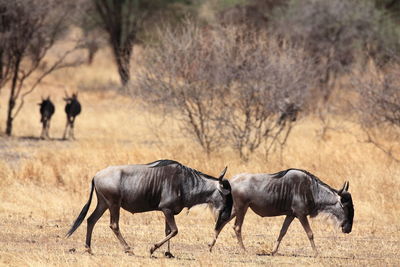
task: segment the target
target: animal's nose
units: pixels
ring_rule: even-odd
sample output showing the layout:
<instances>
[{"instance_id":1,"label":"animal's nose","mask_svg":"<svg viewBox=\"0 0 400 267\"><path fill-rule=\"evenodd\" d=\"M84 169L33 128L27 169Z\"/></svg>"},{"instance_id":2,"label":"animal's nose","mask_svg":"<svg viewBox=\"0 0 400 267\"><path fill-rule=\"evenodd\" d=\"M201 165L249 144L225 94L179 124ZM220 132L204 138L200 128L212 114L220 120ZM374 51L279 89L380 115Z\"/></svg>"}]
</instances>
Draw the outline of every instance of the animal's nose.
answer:
<instances>
[{"instance_id":1,"label":"animal's nose","mask_svg":"<svg viewBox=\"0 0 400 267\"><path fill-rule=\"evenodd\" d=\"M351 232L352 227L349 225L344 225L342 228L342 232L344 233L348 233L347 234Z\"/></svg>"}]
</instances>

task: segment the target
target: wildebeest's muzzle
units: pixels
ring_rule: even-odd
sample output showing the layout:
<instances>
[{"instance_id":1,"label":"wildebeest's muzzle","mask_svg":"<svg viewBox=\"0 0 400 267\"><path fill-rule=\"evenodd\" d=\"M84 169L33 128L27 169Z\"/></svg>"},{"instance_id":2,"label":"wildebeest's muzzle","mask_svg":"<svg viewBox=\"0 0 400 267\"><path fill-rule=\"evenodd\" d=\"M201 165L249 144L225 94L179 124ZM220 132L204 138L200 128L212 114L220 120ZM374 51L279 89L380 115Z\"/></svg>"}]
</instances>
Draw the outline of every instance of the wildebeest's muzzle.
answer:
<instances>
[{"instance_id":1,"label":"wildebeest's muzzle","mask_svg":"<svg viewBox=\"0 0 400 267\"><path fill-rule=\"evenodd\" d=\"M216 230L219 229L224 226L226 222L230 219L231 214L233 205L233 200L231 192L231 187L229 182L227 179L223 179L224 176L227 168L225 168L219 177L219 191L222 196L224 203L222 210L219 213L215 228Z\"/></svg>"},{"instance_id":2,"label":"wildebeest's muzzle","mask_svg":"<svg viewBox=\"0 0 400 267\"><path fill-rule=\"evenodd\" d=\"M340 199L345 215L345 220L341 226L342 228L342 232L345 233L349 233L352 231L352 227L354 215L354 208L352 199L351 195L348 191L349 186L349 182L348 181L344 184L342 189L338 191L339 196L340 194Z\"/></svg>"}]
</instances>

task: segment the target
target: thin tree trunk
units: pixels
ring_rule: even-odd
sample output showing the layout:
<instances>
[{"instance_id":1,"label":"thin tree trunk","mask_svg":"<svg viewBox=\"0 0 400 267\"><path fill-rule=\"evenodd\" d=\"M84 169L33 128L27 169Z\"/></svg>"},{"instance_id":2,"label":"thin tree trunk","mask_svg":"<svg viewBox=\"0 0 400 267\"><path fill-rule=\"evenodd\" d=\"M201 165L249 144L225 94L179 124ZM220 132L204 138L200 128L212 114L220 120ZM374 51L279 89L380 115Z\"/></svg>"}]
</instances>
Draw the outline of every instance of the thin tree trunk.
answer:
<instances>
[{"instance_id":1,"label":"thin tree trunk","mask_svg":"<svg viewBox=\"0 0 400 267\"><path fill-rule=\"evenodd\" d=\"M3 82L3 65L4 67L3 62L3 51L1 47L0 49L0 92L1 90L1 86Z\"/></svg>"},{"instance_id":2,"label":"thin tree trunk","mask_svg":"<svg viewBox=\"0 0 400 267\"><path fill-rule=\"evenodd\" d=\"M125 87L129 82L131 77L130 74L130 59L132 51L132 46L128 45L130 46L125 48L120 48L116 43L114 46L114 53L118 70L118 72L120 76L121 84Z\"/></svg>"},{"instance_id":3,"label":"thin tree trunk","mask_svg":"<svg viewBox=\"0 0 400 267\"><path fill-rule=\"evenodd\" d=\"M97 52L99 48L97 45L93 45L89 44L87 48L88 52L88 58L87 63L88 65L92 65L94 58L94 57Z\"/></svg>"},{"instance_id":4,"label":"thin tree trunk","mask_svg":"<svg viewBox=\"0 0 400 267\"><path fill-rule=\"evenodd\" d=\"M8 103L7 119L6 124L6 131L5 133L9 136L11 136L12 132L13 122L12 112L15 106L15 90L17 85L19 68L20 64L20 60L18 59L14 68L14 70L12 82L10 91L10 95Z\"/></svg>"}]
</instances>

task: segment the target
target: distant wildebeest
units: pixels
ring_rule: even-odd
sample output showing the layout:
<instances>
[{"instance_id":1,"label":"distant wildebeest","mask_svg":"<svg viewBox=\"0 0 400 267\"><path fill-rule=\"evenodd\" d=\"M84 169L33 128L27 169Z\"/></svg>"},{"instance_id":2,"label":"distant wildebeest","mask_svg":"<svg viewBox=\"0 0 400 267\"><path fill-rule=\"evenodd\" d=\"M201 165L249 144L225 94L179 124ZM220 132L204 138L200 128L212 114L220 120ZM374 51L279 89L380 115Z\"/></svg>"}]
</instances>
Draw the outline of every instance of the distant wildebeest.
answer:
<instances>
[{"instance_id":1,"label":"distant wildebeest","mask_svg":"<svg viewBox=\"0 0 400 267\"><path fill-rule=\"evenodd\" d=\"M278 119L278 125L280 125L284 124L288 121L289 123L297 120L298 112L299 114L300 108L294 103L286 103L286 104L282 110Z\"/></svg>"},{"instance_id":2,"label":"distant wildebeest","mask_svg":"<svg viewBox=\"0 0 400 267\"><path fill-rule=\"evenodd\" d=\"M42 98L42 102L38 104L40 107L41 120L39 121L43 124L42 125L41 139L50 139L49 134L50 122L51 118L55 111L55 107L51 100L50 101L50 97L47 97L47 99Z\"/></svg>"},{"instance_id":3,"label":"distant wildebeest","mask_svg":"<svg viewBox=\"0 0 400 267\"><path fill-rule=\"evenodd\" d=\"M106 210L110 210L110 227L124 248L125 252L131 254L133 253L121 234L119 228L120 207L132 213L138 213L150 211L162 211L165 217L165 238L151 247L150 255L168 240L168 246L165 256L174 257L170 252L169 240L179 232L176 225L174 216L180 213L184 207L190 208L195 205L207 203L217 212L218 216L215 227L215 233L219 233L220 229L230 218L233 201L229 181L223 178L227 168L222 171L218 179L185 166L173 160L159 160L145 165L134 165L112 166L98 172L93 178L89 199L66 236L70 236L77 229L84 219L88 211L91 202L94 188L96 192L98 201L96 208L87 220L86 249L91 254L91 238L93 227Z\"/></svg>"},{"instance_id":4,"label":"distant wildebeest","mask_svg":"<svg viewBox=\"0 0 400 267\"><path fill-rule=\"evenodd\" d=\"M64 99L66 102L65 110L67 118L67 120L66 127L64 132L63 139L66 139L68 135L73 139L75 139L74 134L74 123L76 116L80 114L81 110L81 105L79 101L78 100L78 94L74 92L70 98L66 93L66 97Z\"/></svg>"},{"instance_id":5,"label":"distant wildebeest","mask_svg":"<svg viewBox=\"0 0 400 267\"><path fill-rule=\"evenodd\" d=\"M281 241L294 218L298 218L302 225L307 235L316 256L317 252L313 239L313 234L308 221L307 216L314 217L320 214L325 214L336 222L342 229L342 233L350 233L352 229L354 210L351 194L348 191L349 183L345 182L342 189L335 190L307 171L295 169L289 169L273 174L241 174L237 175L230 180L234 204L234 208L230 220L236 216L234 228L240 247L245 250L242 239L241 230L245 215L249 207L257 214L263 217L286 215L285 219L278 238L272 251L272 256L277 252ZM219 233L216 233L216 237L210 245L210 252L214 245Z\"/></svg>"}]
</instances>

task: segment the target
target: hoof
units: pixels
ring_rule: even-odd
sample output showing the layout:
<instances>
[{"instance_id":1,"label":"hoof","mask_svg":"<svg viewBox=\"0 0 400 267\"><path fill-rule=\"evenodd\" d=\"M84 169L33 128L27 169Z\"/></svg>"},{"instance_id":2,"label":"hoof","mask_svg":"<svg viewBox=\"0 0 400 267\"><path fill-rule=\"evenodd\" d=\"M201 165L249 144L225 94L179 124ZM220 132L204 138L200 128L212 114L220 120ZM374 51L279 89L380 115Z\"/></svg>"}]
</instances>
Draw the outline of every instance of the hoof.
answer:
<instances>
[{"instance_id":1,"label":"hoof","mask_svg":"<svg viewBox=\"0 0 400 267\"><path fill-rule=\"evenodd\" d=\"M94 255L91 249L90 248L86 248L85 252L83 253L88 253L90 255Z\"/></svg>"},{"instance_id":2,"label":"hoof","mask_svg":"<svg viewBox=\"0 0 400 267\"><path fill-rule=\"evenodd\" d=\"M125 250L124 252L129 256L134 256L135 255L133 251L129 250Z\"/></svg>"},{"instance_id":3,"label":"hoof","mask_svg":"<svg viewBox=\"0 0 400 267\"><path fill-rule=\"evenodd\" d=\"M165 257L170 258L175 258L175 256L169 252L168 251L164 253Z\"/></svg>"},{"instance_id":4,"label":"hoof","mask_svg":"<svg viewBox=\"0 0 400 267\"><path fill-rule=\"evenodd\" d=\"M215 241L212 241L209 245L208 243L209 251L210 252L212 252L213 247L215 243Z\"/></svg>"},{"instance_id":5,"label":"hoof","mask_svg":"<svg viewBox=\"0 0 400 267\"><path fill-rule=\"evenodd\" d=\"M150 258L154 252L157 248L155 245L151 247L150 250Z\"/></svg>"}]
</instances>

